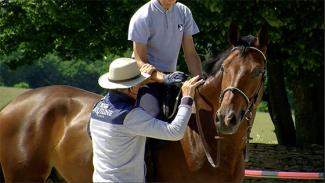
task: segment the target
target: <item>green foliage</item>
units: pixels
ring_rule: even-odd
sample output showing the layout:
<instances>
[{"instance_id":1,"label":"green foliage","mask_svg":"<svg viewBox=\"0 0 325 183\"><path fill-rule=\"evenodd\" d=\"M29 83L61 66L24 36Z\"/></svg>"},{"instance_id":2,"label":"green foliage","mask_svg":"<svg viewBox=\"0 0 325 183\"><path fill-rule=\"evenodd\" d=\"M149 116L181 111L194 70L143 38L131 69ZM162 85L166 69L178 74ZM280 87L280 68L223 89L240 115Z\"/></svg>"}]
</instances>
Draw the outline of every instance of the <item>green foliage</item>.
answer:
<instances>
[{"instance_id":1,"label":"green foliage","mask_svg":"<svg viewBox=\"0 0 325 183\"><path fill-rule=\"evenodd\" d=\"M286 76L289 81L288 84L293 83L291 80L299 79L309 83L310 81L320 77L320 73L323 68L324 64L323 60L324 56L324 13L323 9L324 5L324 1L294 1L290 2L280 1L274 4L275 9L273 17L277 19L279 23L271 27L272 32L270 40L272 40L269 49L269 58L275 61L282 62L285 68Z\"/></svg>"},{"instance_id":2,"label":"green foliage","mask_svg":"<svg viewBox=\"0 0 325 183\"><path fill-rule=\"evenodd\" d=\"M227 39L227 31L231 22L237 23L241 30L241 35L255 34L265 21L269 26L269 45L267 57L269 61L280 61L284 64L287 76L289 80L303 77L307 81L313 78L320 76L320 70L323 69L324 47L324 9L324 1L311 0L309 1L219 1L212 0L198 1L186 1L182 1L190 7L201 32L196 36L194 36L199 52L213 56L223 50L228 46Z\"/></svg>"},{"instance_id":3,"label":"green foliage","mask_svg":"<svg viewBox=\"0 0 325 183\"><path fill-rule=\"evenodd\" d=\"M23 80L32 88L56 84L61 85L69 85L74 86L95 92L99 93L103 90L97 84L98 77L105 72L107 72L109 62L107 62L100 60L90 61L92 60L63 60L55 54L50 54L45 57L36 61L35 60L33 65L26 65L22 66L15 70L11 70L8 66L7 68L4 64L0 64L0 66L4 72L0 73L0 76L4 78L6 86L12 86L17 83ZM113 60L113 57L110 58Z\"/></svg>"},{"instance_id":4,"label":"green foliage","mask_svg":"<svg viewBox=\"0 0 325 183\"><path fill-rule=\"evenodd\" d=\"M127 41L127 33L129 20L134 12L147 1L143 0L124 0L120 1L114 0L95 1L57 0L15 0L11 1L6 0L1 1L0 14L0 59L12 68L20 65L27 64L44 57L50 53L55 53L64 60L74 60L79 59L94 60L103 59L104 55L115 54L120 55L131 48L131 42ZM270 61L280 61L285 64L288 80L303 76L307 81L319 75L319 71L323 64L322 59L324 55L323 35L324 27L323 8L324 2L315 0L305 1L224 1L207 0L203 1L193 0L180 0L190 8L201 32L194 36L197 49L203 59L206 55L213 56L225 49L228 45L227 36L229 25L233 22L239 25L242 35L256 33L262 23L267 22L270 26L268 57ZM181 61L178 69L186 71L186 65Z\"/></svg>"},{"instance_id":5,"label":"green foliage","mask_svg":"<svg viewBox=\"0 0 325 183\"><path fill-rule=\"evenodd\" d=\"M81 1L71 0L2 0L0 4L0 65L0 83L12 85L22 80L15 80L10 77L15 72L9 68L22 67L17 70L21 78L26 78L31 87L55 84L67 84L90 87L97 91L96 80L101 68L114 58L114 55L123 55L126 51L130 52L131 42L127 41L127 34L129 21L133 13L148 0L113 0L93 1L85 0ZM311 85L322 83L320 75L324 65L323 59L324 55L324 1L313 0L305 1L266 1L254 0L250 1L180 0L192 10L193 16L200 29L200 33L194 36L196 47L202 59L212 57L228 47L227 36L229 25L233 22L239 26L242 35L255 34L263 23L269 24L269 43L267 55L269 62L282 62L288 91L294 90L297 82L307 82ZM186 64L180 60L177 69L187 72ZM85 79L94 82L85 84ZM26 73L21 71L25 69Z\"/></svg>"},{"instance_id":6,"label":"green foliage","mask_svg":"<svg viewBox=\"0 0 325 183\"><path fill-rule=\"evenodd\" d=\"M27 89L30 88L29 84L25 82L20 82L16 84L15 83L14 88L23 88Z\"/></svg>"},{"instance_id":7,"label":"green foliage","mask_svg":"<svg viewBox=\"0 0 325 183\"><path fill-rule=\"evenodd\" d=\"M263 101L258 105L257 110L257 111L262 112L268 112L268 107L267 102Z\"/></svg>"},{"instance_id":8,"label":"green foliage","mask_svg":"<svg viewBox=\"0 0 325 183\"><path fill-rule=\"evenodd\" d=\"M12 1L0 1L0 16L0 50L1 60L12 68L22 65L31 63L36 60L45 56L50 53L56 53L65 60L80 59L103 59L104 56L112 53L117 54L121 54L131 47L131 43L127 41L127 32L129 20L136 9L145 2L139 0L134 3L130 1L102 1L50 0L14 0Z\"/></svg>"}]
</instances>

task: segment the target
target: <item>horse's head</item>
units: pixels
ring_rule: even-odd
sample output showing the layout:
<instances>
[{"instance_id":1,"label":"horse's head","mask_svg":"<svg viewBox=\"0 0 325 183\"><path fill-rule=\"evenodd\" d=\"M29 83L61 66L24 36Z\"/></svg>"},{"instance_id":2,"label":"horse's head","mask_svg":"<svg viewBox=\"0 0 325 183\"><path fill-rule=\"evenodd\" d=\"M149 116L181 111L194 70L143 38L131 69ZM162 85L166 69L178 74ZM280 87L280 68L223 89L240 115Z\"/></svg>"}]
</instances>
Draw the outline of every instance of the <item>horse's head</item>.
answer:
<instances>
[{"instance_id":1,"label":"horse's head","mask_svg":"<svg viewBox=\"0 0 325 183\"><path fill-rule=\"evenodd\" d=\"M267 32L265 24L258 33L256 37L250 35L248 36L240 37L237 26L231 25L229 33L229 40L232 45L232 48L229 54L224 60L221 69L222 74L221 91L219 101L220 99L220 107L217 112L217 126L222 134L234 134L239 128L241 121L250 120L252 113L252 111L257 103L257 98L261 96L263 88L263 80L266 67L266 59L265 55L267 47Z\"/></svg>"}]
</instances>

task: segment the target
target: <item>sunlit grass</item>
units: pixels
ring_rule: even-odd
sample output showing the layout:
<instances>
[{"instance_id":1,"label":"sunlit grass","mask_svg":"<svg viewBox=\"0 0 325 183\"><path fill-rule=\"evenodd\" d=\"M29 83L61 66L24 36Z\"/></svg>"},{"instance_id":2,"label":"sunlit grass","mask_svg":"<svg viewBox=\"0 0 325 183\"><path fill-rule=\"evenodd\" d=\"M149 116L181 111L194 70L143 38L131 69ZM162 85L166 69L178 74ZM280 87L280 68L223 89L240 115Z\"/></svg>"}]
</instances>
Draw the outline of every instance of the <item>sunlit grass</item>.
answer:
<instances>
[{"instance_id":1,"label":"sunlit grass","mask_svg":"<svg viewBox=\"0 0 325 183\"><path fill-rule=\"evenodd\" d=\"M8 87L0 87L0 108L1 110L3 106L4 106L11 100L17 96L27 90L25 89L16 88Z\"/></svg>"},{"instance_id":2,"label":"sunlit grass","mask_svg":"<svg viewBox=\"0 0 325 183\"><path fill-rule=\"evenodd\" d=\"M257 112L254 123L251 133L251 137L254 138L249 142L254 143L258 143L273 144L277 144L278 142L275 135L274 130L275 129L270 117L269 113L263 112Z\"/></svg>"}]
</instances>

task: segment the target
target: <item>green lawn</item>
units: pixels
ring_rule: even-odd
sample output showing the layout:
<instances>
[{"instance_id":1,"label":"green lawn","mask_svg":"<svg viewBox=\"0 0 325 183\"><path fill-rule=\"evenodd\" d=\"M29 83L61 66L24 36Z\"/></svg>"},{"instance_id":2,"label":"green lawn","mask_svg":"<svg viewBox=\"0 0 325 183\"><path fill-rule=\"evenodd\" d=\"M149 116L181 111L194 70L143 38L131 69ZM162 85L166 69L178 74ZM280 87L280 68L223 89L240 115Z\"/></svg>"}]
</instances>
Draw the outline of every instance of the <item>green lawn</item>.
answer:
<instances>
[{"instance_id":1,"label":"green lawn","mask_svg":"<svg viewBox=\"0 0 325 183\"><path fill-rule=\"evenodd\" d=\"M25 89L14 88L8 87L0 87L0 108L1 110L3 106L4 106L11 100L18 95L24 92L25 91L27 90Z\"/></svg>"},{"instance_id":2,"label":"green lawn","mask_svg":"<svg viewBox=\"0 0 325 183\"><path fill-rule=\"evenodd\" d=\"M269 113L261 112L257 112L254 123L251 133L251 137L254 138L249 142L254 143L274 144L276 144L278 143L274 131L274 126L272 121L271 120Z\"/></svg>"},{"instance_id":3,"label":"green lawn","mask_svg":"<svg viewBox=\"0 0 325 183\"><path fill-rule=\"evenodd\" d=\"M277 144L277 140L274 131L274 126L270 118L269 113L258 112L255 119L253 127L251 133L251 137L254 139L249 142L254 143L276 144ZM22 89L6 87L0 87L0 109L16 96L20 94L25 91L26 91L26 89Z\"/></svg>"}]
</instances>

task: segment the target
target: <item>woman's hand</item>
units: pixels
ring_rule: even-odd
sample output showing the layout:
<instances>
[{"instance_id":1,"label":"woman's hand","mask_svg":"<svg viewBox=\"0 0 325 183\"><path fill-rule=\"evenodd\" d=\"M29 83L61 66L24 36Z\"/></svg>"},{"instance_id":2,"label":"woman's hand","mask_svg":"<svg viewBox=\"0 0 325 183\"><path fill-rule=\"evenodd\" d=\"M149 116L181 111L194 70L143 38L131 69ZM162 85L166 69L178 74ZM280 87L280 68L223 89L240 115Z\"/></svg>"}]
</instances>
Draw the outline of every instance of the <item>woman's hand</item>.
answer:
<instances>
[{"instance_id":1,"label":"woman's hand","mask_svg":"<svg viewBox=\"0 0 325 183\"><path fill-rule=\"evenodd\" d=\"M182 91L183 97L185 96L189 96L193 98L194 98L195 93L195 89L200 85L204 83L204 80L202 79L200 79L199 75L196 76L184 82L181 89Z\"/></svg>"}]
</instances>

